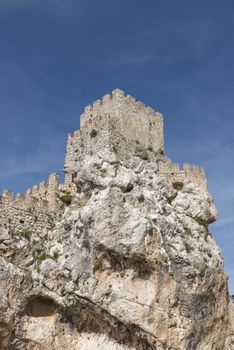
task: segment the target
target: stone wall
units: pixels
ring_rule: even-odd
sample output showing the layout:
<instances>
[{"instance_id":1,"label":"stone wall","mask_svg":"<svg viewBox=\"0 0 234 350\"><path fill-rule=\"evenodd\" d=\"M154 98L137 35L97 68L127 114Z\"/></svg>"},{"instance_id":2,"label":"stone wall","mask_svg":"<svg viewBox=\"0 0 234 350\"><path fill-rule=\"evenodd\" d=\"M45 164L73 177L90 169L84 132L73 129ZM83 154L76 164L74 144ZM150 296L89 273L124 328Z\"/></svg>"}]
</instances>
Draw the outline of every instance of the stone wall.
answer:
<instances>
[{"instance_id":1,"label":"stone wall","mask_svg":"<svg viewBox=\"0 0 234 350\"><path fill-rule=\"evenodd\" d=\"M31 229L30 231L40 232L44 229L53 228L54 220L62 215L64 209L64 205L59 196L60 191L60 187L64 190L60 184L59 186L59 178L57 173L53 173L49 175L48 182L42 182L26 190L25 194L17 193L14 197L13 191L9 189L5 189L0 197L0 225L13 231L15 230L19 232Z\"/></svg>"},{"instance_id":2,"label":"stone wall","mask_svg":"<svg viewBox=\"0 0 234 350\"><path fill-rule=\"evenodd\" d=\"M31 207L22 201L8 201L2 197L0 197L0 220L1 226L9 229L11 233L17 232L26 234L37 233L39 234L46 230L53 228L55 216L53 214L46 211L41 208Z\"/></svg>"},{"instance_id":3,"label":"stone wall","mask_svg":"<svg viewBox=\"0 0 234 350\"><path fill-rule=\"evenodd\" d=\"M89 122L80 130L75 132L74 134L69 134L67 145L66 155L64 168L65 176L65 184L68 185L72 182L72 174L75 174L79 169L82 160L85 155L90 155L94 154L98 156L105 157L109 157L111 152L113 152L111 130L110 117L97 116L94 118L90 118Z\"/></svg>"},{"instance_id":4,"label":"stone wall","mask_svg":"<svg viewBox=\"0 0 234 350\"><path fill-rule=\"evenodd\" d=\"M192 183L201 188L205 190L207 190L207 181L205 173L203 168L194 166L190 166L192 165L186 163L184 164L182 169L181 170L179 164L168 162L163 164L159 165L159 172L163 173L168 179L171 182L175 184L183 184Z\"/></svg>"},{"instance_id":5,"label":"stone wall","mask_svg":"<svg viewBox=\"0 0 234 350\"><path fill-rule=\"evenodd\" d=\"M163 127L163 118L161 113L157 112L150 107L146 107L143 102L134 100L136 99L129 95L125 96L123 91L117 89L112 92L112 95L106 95L100 100L95 101L92 106L86 107L84 112L81 116L81 130L90 123L90 119L94 119L98 116L104 117L110 114L110 120L115 129L127 140L138 140L139 144L147 149L149 147L153 149L156 152L164 150Z\"/></svg>"},{"instance_id":6,"label":"stone wall","mask_svg":"<svg viewBox=\"0 0 234 350\"><path fill-rule=\"evenodd\" d=\"M57 173L53 173L49 175L48 182L41 182L35 185L31 188L27 189L25 193L16 193L14 200L13 190L7 189L4 190L2 196L3 200L5 200L20 204L21 206L39 209L41 210L45 210L49 212L55 212L59 209L59 204L57 200L59 189L59 177Z\"/></svg>"}]
</instances>

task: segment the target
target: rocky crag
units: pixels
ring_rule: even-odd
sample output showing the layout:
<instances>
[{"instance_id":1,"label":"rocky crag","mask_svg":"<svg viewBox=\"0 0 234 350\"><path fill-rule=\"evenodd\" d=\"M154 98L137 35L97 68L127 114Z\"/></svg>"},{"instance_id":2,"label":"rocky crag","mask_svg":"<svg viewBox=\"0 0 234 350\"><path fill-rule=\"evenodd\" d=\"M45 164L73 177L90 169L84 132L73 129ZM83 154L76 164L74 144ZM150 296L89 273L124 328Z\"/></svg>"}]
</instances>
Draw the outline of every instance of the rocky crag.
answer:
<instances>
[{"instance_id":1,"label":"rocky crag","mask_svg":"<svg viewBox=\"0 0 234 350\"><path fill-rule=\"evenodd\" d=\"M234 350L233 327L233 306L227 288L227 276L223 268L223 257L209 230L209 224L216 220L217 212L213 201L207 190L207 182L203 169L185 164L182 169L165 156L163 137L163 116L116 88L111 95L107 95L86 108L81 117L81 129L69 135L64 168L65 179L63 184L59 184L57 174L50 175L48 183L42 183L27 191L25 195L18 194L14 198L10 190L5 190L0 199L0 349L5 350L54 349L87 350Z\"/></svg>"}]
</instances>

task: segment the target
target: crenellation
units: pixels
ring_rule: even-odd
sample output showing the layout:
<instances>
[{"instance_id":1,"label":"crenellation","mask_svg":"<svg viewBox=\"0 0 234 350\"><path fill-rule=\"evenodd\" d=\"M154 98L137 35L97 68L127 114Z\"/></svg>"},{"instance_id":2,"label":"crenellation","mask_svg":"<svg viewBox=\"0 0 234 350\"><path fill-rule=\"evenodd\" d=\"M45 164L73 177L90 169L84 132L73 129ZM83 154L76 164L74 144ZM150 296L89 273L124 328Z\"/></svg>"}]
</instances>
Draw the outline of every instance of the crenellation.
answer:
<instances>
[{"instance_id":1,"label":"crenellation","mask_svg":"<svg viewBox=\"0 0 234 350\"><path fill-rule=\"evenodd\" d=\"M74 133L73 139L76 139L80 137L80 132L81 134L80 130L75 130Z\"/></svg>"},{"instance_id":2,"label":"crenellation","mask_svg":"<svg viewBox=\"0 0 234 350\"><path fill-rule=\"evenodd\" d=\"M40 182L39 185L38 191L41 196L45 196L44 195L48 188L48 184L44 182Z\"/></svg>"},{"instance_id":3,"label":"crenellation","mask_svg":"<svg viewBox=\"0 0 234 350\"><path fill-rule=\"evenodd\" d=\"M86 114L87 113L91 113L93 109L93 106L91 105L89 105L84 108L84 113Z\"/></svg>"},{"instance_id":4,"label":"crenellation","mask_svg":"<svg viewBox=\"0 0 234 350\"><path fill-rule=\"evenodd\" d=\"M124 97L124 91L121 91L123 90L116 88L118 89L114 89L112 92L112 98L113 100L118 99L116 100L121 99Z\"/></svg>"},{"instance_id":5,"label":"crenellation","mask_svg":"<svg viewBox=\"0 0 234 350\"><path fill-rule=\"evenodd\" d=\"M180 167L178 163L171 163L170 165L171 171L175 171L176 173L176 171L180 171Z\"/></svg>"},{"instance_id":6,"label":"crenellation","mask_svg":"<svg viewBox=\"0 0 234 350\"><path fill-rule=\"evenodd\" d=\"M117 104L116 106L115 102L121 103L124 107L130 107L132 111L137 111L141 110L142 111L147 115L152 114L150 115L154 115L156 112L158 117L159 116L163 116L159 113L152 108L147 106L146 108L145 104L141 101L137 101L134 97L130 95L124 96L124 92L123 91L119 89L114 89L116 90L113 90L111 95L109 94L104 95L101 100L99 99L95 101L94 101L92 105L89 105L84 108L84 113L80 114L82 119L86 117L87 117L87 115L94 117L95 117L95 113L103 113L108 105L110 108L109 113L115 113L114 108L115 107L119 105Z\"/></svg>"},{"instance_id":7,"label":"crenellation","mask_svg":"<svg viewBox=\"0 0 234 350\"><path fill-rule=\"evenodd\" d=\"M25 194L25 198L28 198L32 196L32 189L30 188L26 190Z\"/></svg>"},{"instance_id":8,"label":"crenellation","mask_svg":"<svg viewBox=\"0 0 234 350\"><path fill-rule=\"evenodd\" d=\"M57 172L50 174L48 183L43 181L26 190L25 193L16 193L14 200L13 190L5 189L1 197L0 206L0 221L2 226L11 229L15 229L19 232L29 228L36 232L41 232L44 228L49 229L52 225L55 218L61 216L61 204L58 203L59 199L58 193L59 191L59 180Z\"/></svg>"},{"instance_id":9,"label":"crenellation","mask_svg":"<svg viewBox=\"0 0 234 350\"><path fill-rule=\"evenodd\" d=\"M99 109L102 105L102 101L98 99L98 100L95 101L92 106L93 106L93 111L94 113L99 110Z\"/></svg>"},{"instance_id":10,"label":"crenellation","mask_svg":"<svg viewBox=\"0 0 234 350\"><path fill-rule=\"evenodd\" d=\"M65 173L64 178L64 185L68 187L69 187L72 182L72 174L70 173Z\"/></svg>"},{"instance_id":11,"label":"crenellation","mask_svg":"<svg viewBox=\"0 0 234 350\"><path fill-rule=\"evenodd\" d=\"M147 115L153 115L155 112L153 108L147 106L146 108L145 106L145 111Z\"/></svg>"},{"instance_id":12,"label":"crenellation","mask_svg":"<svg viewBox=\"0 0 234 350\"><path fill-rule=\"evenodd\" d=\"M159 171L163 173L167 178L170 182L175 183L193 183L195 184L199 187L203 189L207 190L207 182L205 173L203 168L202 168L185 163L182 170L180 170L179 164L169 163L164 163L159 166Z\"/></svg>"},{"instance_id":13,"label":"crenellation","mask_svg":"<svg viewBox=\"0 0 234 350\"><path fill-rule=\"evenodd\" d=\"M136 103L136 99L132 96L131 95L127 95L126 98L127 103L130 105L134 105Z\"/></svg>"},{"instance_id":14,"label":"crenellation","mask_svg":"<svg viewBox=\"0 0 234 350\"><path fill-rule=\"evenodd\" d=\"M154 114L157 119L163 121L163 117L162 113L155 111Z\"/></svg>"},{"instance_id":15,"label":"crenellation","mask_svg":"<svg viewBox=\"0 0 234 350\"><path fill-rule=\"evenodd\" d=\"M54 173L50 175L49 179L49 183L43 181L26 190L25 193L16 193L15 200L13 200L14 196L13 191L9 190L5 190L2 195L3 201L9 201L17 203L21 202L27 208L31 206L36 207L41 207L45 209L45 211L49 211L51 210L49 202L49 198L53 197L55 190L58 191L59 186L58 179L58 174Z\"/></svg>"},{"instance_id":16,"label":"crenellation","mask_svg":"<svg viewBox=\"0 0 234 350\"><path fill-rule=\"evenodd\" d=\"M190 166L188 163L184 164L183 168L188 181L196 183L196 184L202 188L207 189L207 182L205 172L203 168L195 166Z\"/></svg>"},{"instance_id":17,"label":"crenellation","mask_svg":"<svg viewBox=\"0 0 234 350\"><path fill-rule=\"evenodd\" d=\"M136 110L137 112L142 111L144 111L145 107L145 104L143 102L139 101L137 101L135 105L136 106Z\"/></svg>"},{"instance_id":18,"label":"crenellation","mask_svg":"<svg viewBox=\"0 0 234 350\"><path fill-rule=\"evenodd\" d=\"M25 197L24 194L20 193L16 193L15 202L24 202L25 201Z\"/></svg>"},{"instance_id":19,"label":"crenellation","mask_svg":"<svg viewBox=\"0 0 234 350\"><path fill-rule=\"evenodd\" d=\"M107 124L108 122L107 116L110 116L109 120L114 126L122 137L122 143L125 144L124 138L129 141L139 139L142 147L151 148L156 152L160 152L164 150L163 129L163 124L162 115L151 108L145 106L143 102L134 100L136 99L129 95L125 96L123 91L119 89L113 90L111 95L106 95L100 100L95 101L92 106L88 106L82 116L80 122L82 132L88 129L90 133L90 127L97 128L101 132L100 117L104 117ZM110 133L109 138L106 139L107 144L102 146L109 148L112 138L111 131L114 128L110 128ZM90 140L89 142L88 136L84 143L87 145L86 150L89 149ZM130 152L133 153L134 149Z\"/></svg>"},{"instance_id":20,"label":"crenellation","mask_svg":"<svg viewBox=\"0 0 234 350\"><path fill-rule=\"evenodd\" d=\"M57 188L59 184L59 174L55 172L54 172L50 174L49 177L49 183L48 181L49 187L52 186Z\"/></svg>"},{"instance_id":21,"label":"crenellation","mask_svg":"<svg viewBox=\"0 0 234 350\"><path fill-rule=\"evenodd\" d=\"M49 207L51 210L52 211L56 211L58 207L58 199L59 181L59 177L58 173L53 173L49 175L48 188L48 199Z\"/></svg>"},{"instance_id":22,"label":"crenellation","mask_svg":"<svg viewBox=\"0 0 234 350\"><path fill-rule=\"evenodd\" d=\"M184 172L190 172L191 166L190 164L186 163L185 164L184 162L183 167Z\"/></svg>"},{"instance_id":23,"label":"crenellation","mask_svg":"<svg viewBox=\"0 0 234 350\"><path fill-rule=\"evenodd\" d=\"M38 184L37 184L33 186L32 189L32 195L35 195L36 196L38 192L39 188Z\"/></svg>"},{"instance_id":24,"label":"crenellation","mask_svg":"<svg viewBox=\"0 0 234 350\"><path fill-rule=\"evenodd\" d=\"M105 104L109 102L109 100L110 102L112 98L110 94L107 94L103 96L102 99L102 104Z\"/></svg>"},{"instance_id":25,"label":"crenellation","mask_svg":"<svg viewBox=\"0 0 234 350\"><path fill-rule=\"evenodd\" d=\"M12 201L13 199L13 191L10 189L5 189L3 192L2 196L3 200Z\"/></svg>"}]
</instances>

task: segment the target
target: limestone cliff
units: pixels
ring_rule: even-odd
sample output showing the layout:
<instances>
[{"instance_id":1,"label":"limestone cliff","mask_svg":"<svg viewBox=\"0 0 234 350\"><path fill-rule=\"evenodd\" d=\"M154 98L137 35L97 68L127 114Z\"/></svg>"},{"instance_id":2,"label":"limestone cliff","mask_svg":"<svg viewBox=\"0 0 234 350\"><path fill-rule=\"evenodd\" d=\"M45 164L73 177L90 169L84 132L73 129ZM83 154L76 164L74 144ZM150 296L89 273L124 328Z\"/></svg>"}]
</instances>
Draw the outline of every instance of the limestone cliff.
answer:
<instances>
[{"instance_id":1,"label":"limestone cliff","mask_svg":"<svg viewBox=\"0 0 234 350\"><path fill-rule=\"evenodd\" d=\"M103 103L95 103L97 110L89 107L83 117L88 126L81 128L81 132L69 136L65 167L65 183L57 194L62 201L63 214L53 217L53 225L46 226L40 231L32 229L18 230L10 224L2 224L0 230L0 342L2 350L15 349L124 350L234 350L233 328L233 305L227 291L227 277L224 271L222 255L209 230L209 226L217 217L215 205L207 190L206 180L203 170L186 165L182 171L164 155L162 127L162 117L122 94L121 90L116 90L111 98L106 96ZM128 130L121 126L124 110L131 119ZM153 129L157 140L153 140Z\"/></svg>"}]
</instances>

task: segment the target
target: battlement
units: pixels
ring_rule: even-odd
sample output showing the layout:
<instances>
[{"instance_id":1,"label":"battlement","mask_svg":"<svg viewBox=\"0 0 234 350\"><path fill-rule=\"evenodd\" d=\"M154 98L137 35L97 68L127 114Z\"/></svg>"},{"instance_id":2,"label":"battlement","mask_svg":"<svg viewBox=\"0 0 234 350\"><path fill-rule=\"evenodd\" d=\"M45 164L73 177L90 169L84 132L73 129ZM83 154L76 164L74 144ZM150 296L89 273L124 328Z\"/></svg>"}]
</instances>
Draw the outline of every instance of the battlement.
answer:
<instances>
[{"instance_id":1,"label":"battlement","mask_svg":"<svg viewBox=\"0 0 234 350\"><path fill-rule=\"evenodd\" d=\"M20 200L10 201L5 201L3 197L0 197L0 222L1 226L6 228L13 232L21 233L21 232L36 233L40 234L43 230L47 230L52 229L56 215L48 212L37 206L32 207L25 205L24 199L19 201Z\"/></svg>"},{"instance_id":2,"label":"battlement","mask_svg":"<svg viewBox=\"0 0 234 350\"><path fill-rule=\"evenodd\" d=\"M155 120L162 120L162 114L154 110L153 108L145 106L144 102L138 101L132 96L128 95L125 96L123 91L119 89L113 90L111 95L109 94L104 95L101 100L99 99L93 102L93 104L85 107L83 112L80 117L81 121L81 130L89 120L90 117L94 117L97 115L102 115L104 116L108 114L118 117L120 112L130 112L145 115L146 119L145 122L147 122L147 116L153 117ZM127 120L127 113L126 118Z\"/></svg>"},{"instance_id":3,"label":"battlement","mask_svg":"<svg viewBox=\"0 0 234 350\"><path fill-rule=\"evenodd\" d=\"M15 196L11 189L5 189L1 197L2 199L2 203L6 203L14 205L20 204L22 208L26 210L34 208L35 209L39 209L43 211L49 212L57 210L57 204L56 204L59 188L59 178L57 173L53 173L49 175L48 182L41 182L35 185L31 188L27 189L25 193L16 193Z\"/></svg>"},{"instance_id":4,"label":"battlement","mask_svg":"<svg viewBox=\"0 0 234 350\"><path fill-rule=\"evenodd\" d=\"M68 185L71 180L71 174L78 171L79 165L84 154L94 153L103 157L110 158L114 151L120 160L127 161L136 152L136 146L151 150L156 153L164 153L163 118L161 113L157 112L152 107L146 107L144 103L140 101L136 101L135 98L129 95L125 96L124 92L119 89L115 89L112 94L108 94L102 97L102 99L96 100L93 104L86 107L80 118L80 130L73 133L75 134L69 134L68 138L66 156L64 168L65 176L65 181Z\"/></svg>"},{"instance_id":5,"label":"battlement","mask_svg":"<svg viewBox=\"0 0 234 350\"><path fill-rule=\"evenodd\" d=\"M69 186L72 182L72 174L77 172L83 156L90 153L100 154L109 157L114 150L119 160L126 161L137 151L135 149L150 150L150 154L164 154L163 119L163 115L150 107L146 107L144 103L129 95L125 95L123 91L119 89L115 89L111 94L104 95L101 99L96 100L93 104L86 107L81 115L80 130L75 131L74 134L70 133L68 137L66 156L64 168L66 185ZM207 188L206 176L203 169L185 164L181 170L179 164L175 164L167 160L165 156L165 161L160 163L159 172L163 173L172 183L193 182L203 188Z\"/></svg>"},{"instance_id":6,"label":"battlement","mask_svg":"<svg viewBox=\"0 0 234 350\"><path fill-rule=\"evenodd\" d=\"M64 184L59 184L59 177L57 173L53 173L49 175L47 182L41 182L26 190L25 193L16 193L15 195L11 189L5 189L0 197L0 225L18 232L29 231L41 233L45 228L47 230L52 228L56 219L61 216L64 210L64 203L63 198L60 198L60 192L61 190L64 197ZM67 190L66 192L66 196L71 195Z\"/></svg>"},{"instance_id":7,"label":"battlement","mask_svg":"<svg viewBox=\"0 0 234 350\"><path fill-rule=\"evenodd\" d=\"M95 124L99 126L103 118L106 123L110 123L112 126L112 133L117 133L124 139L128 142L137 142L146 148L151 147L156 152L164 150L163 127L163 118L162 114L154 110L153 108L145 106L143 102L134 100L136 99L129 95L125 96L124 92L119 89L115 89L110 96L110 94L105 95L102 99L96 100L93 104L86 107L80 118L80 127L81 133L85 134L86 129L90 129ZM112 140L113 136L110 129L109 139Z\"/></svg>"},{"instance_id":8,"label":"battlement","mask_svg":"<svg viewBox=\"0 0 234 350\"><path fill-rule=\"evenodd\" d=\"M188 183L193 183L199 187L205 190L207 190L207 181L205 173L203 168L195 166L191 166L191 165L187 163L183 164L183 166L181 170L179 164L175 164L170 162L169 163L165 163L159 166L159 172L163 173L172 184L177 185L182 185Z\"/></svg>"}]
</instances>

